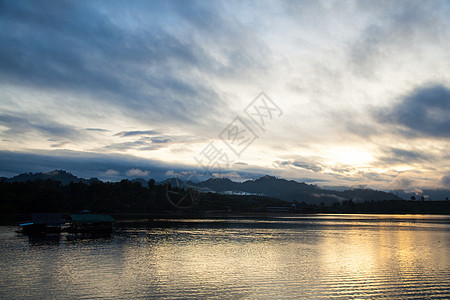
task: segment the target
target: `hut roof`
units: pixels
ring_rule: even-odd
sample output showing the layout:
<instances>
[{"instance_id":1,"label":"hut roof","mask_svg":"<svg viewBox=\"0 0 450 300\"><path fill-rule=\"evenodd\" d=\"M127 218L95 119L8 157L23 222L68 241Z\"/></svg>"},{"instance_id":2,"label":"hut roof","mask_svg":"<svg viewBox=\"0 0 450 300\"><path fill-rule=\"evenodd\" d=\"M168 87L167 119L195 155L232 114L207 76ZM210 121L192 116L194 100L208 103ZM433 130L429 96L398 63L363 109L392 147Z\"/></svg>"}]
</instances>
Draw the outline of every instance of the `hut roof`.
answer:
<instances>
[{"instance_id":1,"label":"hut roof","mask_svg":"<svg viewBox=\"0 0 450 300\"><path fill-rule=\"evenodd\" d=\"M78 222L94 223L105 222L114 222L114 220L110 215L90 214L71 214L70 216L73 221Z\"/></svg>"},{"instance_id":2,"label":"hut roof","mask_svg":"<svg viewBox=\"0 0 450 300\"><path fill-rule=\"evenodd\" d=\"M30 216L32 217L32 222L35 224L39 224L56 225L60 225L65 223L60 214L56 213L34 213Z\"/></svg>"}]
</instances>

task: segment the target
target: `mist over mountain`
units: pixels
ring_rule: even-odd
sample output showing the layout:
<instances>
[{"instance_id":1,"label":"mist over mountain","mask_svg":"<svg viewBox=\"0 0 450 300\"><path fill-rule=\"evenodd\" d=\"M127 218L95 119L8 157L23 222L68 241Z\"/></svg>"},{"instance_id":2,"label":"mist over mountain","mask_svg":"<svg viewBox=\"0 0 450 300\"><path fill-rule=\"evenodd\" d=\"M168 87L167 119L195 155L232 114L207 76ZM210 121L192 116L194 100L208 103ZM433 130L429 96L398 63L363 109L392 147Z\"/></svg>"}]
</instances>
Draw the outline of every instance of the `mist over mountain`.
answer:
<instances>
[{"instance_id":1,"label":"mist over mountain","mask_svg":"<svg viewBox=\"0 0 450 300\"><path fill-rule=\"evenodd\" d=\"M415 192L407 192L399 190L394 190L393 193L403 199L409 200L412 196L413 197L417 199L421 198L423 196L425 200L425 201L440 200L448 200L449 197L450 199L450 190L446 189L422 189L424 190L419 190Z\"/></svg>"},{"instance_id":2,"label":"mist over mountain","mask_svg":"<svg viewBox=\"0 0 450 300\"><path fill-rule=\"evenodd\" d=\"M291 180L284 179L266 175L257 179L241 182L234 182L225 178L211 179L198 183L189 183L195 186L205 189L205 188L216 192L243 193L255 194L272 197L287 201L294 202L294 201L318 204L322 202L329 205L336 202L352 199L354 201L365 201L400 200L401 198L393 194L369 189L360 189L337 191L323 189L315 185L308 184Z\"/></svg>"}]
</instances>

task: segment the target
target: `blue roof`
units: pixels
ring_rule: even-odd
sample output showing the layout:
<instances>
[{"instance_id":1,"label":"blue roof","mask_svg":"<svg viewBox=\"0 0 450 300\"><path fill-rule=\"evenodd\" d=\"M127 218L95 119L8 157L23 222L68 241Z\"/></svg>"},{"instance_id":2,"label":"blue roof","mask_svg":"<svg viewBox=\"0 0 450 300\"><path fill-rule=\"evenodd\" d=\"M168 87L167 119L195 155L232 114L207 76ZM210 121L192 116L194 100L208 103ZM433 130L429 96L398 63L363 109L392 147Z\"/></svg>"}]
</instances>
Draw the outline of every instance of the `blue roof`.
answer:
<instances>
[{"instance_id":1,"label":"blue roof","mask_svg":"<svg viewBox=\"0 0 450 300\"><path fill-rule=\"evenodd\" d=\"M73 221L78 222L94 223L103 222L114 222L114 220L110 215L90 214L71 214L70 216Z\"/></svg>"}]
</instances>

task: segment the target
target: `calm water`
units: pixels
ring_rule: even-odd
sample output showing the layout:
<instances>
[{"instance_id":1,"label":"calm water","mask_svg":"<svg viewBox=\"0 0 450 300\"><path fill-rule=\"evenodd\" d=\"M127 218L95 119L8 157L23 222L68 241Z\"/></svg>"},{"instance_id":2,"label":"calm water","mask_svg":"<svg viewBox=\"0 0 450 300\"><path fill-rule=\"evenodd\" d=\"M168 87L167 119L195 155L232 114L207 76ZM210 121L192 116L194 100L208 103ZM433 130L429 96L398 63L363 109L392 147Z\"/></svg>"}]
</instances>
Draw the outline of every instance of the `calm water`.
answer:
<instances>
[{"instance_id":1,"label":"calm water","mask_svg":"<svg viewBox=\"0 0 450 300\"><path fill-rule=\"evenodd\" d=\"M313 215L283 218L198 220L167 220L152 226L144 222L117 223L115 232L111 238L69 241L66 236L43 240L30 239L14 233L14 227L0 226L0 299L72 298L169 298L248 298L252 299L271 298L385 298L389 299L434 298L450 299L450 216Z\"/></svg>"}]
</instances>

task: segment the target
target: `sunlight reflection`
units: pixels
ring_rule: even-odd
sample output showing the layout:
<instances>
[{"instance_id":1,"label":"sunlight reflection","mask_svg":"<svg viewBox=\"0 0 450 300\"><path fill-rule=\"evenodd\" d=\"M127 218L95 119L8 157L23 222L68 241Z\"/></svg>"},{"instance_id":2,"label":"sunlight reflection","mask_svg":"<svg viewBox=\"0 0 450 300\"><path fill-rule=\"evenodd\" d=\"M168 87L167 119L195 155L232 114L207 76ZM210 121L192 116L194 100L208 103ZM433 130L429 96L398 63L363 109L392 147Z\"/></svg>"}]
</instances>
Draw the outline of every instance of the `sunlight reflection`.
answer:
<instances>
[{"instance_id":1,"label":"sunlight reflection","mask_svg":"<svg viewBox=\"0 0 450 300\"><path fill-rule=\"evenodd\" d=\"M0 271L5 281L0 284L0 293L18 295L22 298L35 298L45 290L50 297L59 298L63 295L70 298L251 298L380 298L428 298L432 295L438 294L448 298L448 292L450 273L447 249L450 245L449 220L447 216L390 215L309 215L279 218L219 220L219 222L183 222L173 220L172 226L123 228L110 239L104 239L69 241L64 238L57 242L38 243L14 236L7 239L8 244L0 243L1 252Z\"/></svg>"}]
</instances>

